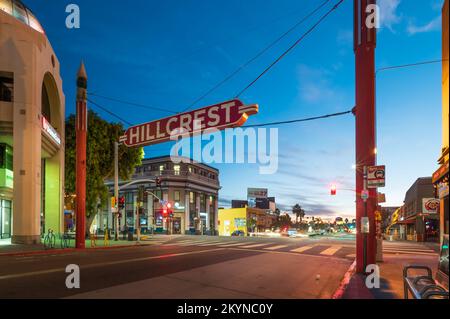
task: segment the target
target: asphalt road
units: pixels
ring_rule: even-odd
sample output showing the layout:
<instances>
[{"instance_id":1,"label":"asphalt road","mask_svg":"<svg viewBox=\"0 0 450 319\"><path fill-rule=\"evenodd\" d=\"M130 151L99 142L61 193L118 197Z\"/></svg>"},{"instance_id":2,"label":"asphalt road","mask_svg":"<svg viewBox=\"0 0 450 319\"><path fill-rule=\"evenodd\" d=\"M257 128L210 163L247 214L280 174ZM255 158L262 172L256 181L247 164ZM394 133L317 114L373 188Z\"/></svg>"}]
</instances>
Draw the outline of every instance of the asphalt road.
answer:
<instances>
[{"instance_id":1,"label":"asphalt road","mask_svg":"<svg viewBox=\"0 0 450 319\"><path fill-rule=\"evenodd\" d=\"M22 256L0 256L0 298L138 298L161 299L230 299L273 298L282 299L289 298L304 299L331 298L336 290L355 257L355 241L353 237L281 238L233 238L182 236L154 236L145 241L145 246L99 250L90 249L79 252L68 252L63 254ZM384 254L409 255L435 255L432 247L411 243L384 242ZM66 288L66 267L72 264L78 265L80 269L80 289L70 289Z\"/></svg>"},{"instance_id":2,"label":"asphalt road","mask_svg":"<svg viewBox=\"0 0 450 319\"><path fill-rule=\"evenodd\" d=\"M175 236L156 236L147 241L148 246L103 250L89 250L56 255L36 255L30 256L0 257L0 298L189 298L330 298L338 287L342 278L354 259L354 240L291 238L234 238ZM70 263L80 266L80 289L68 289L65 284L67 275L66 268Z\"/></svg>"}]
</instances>

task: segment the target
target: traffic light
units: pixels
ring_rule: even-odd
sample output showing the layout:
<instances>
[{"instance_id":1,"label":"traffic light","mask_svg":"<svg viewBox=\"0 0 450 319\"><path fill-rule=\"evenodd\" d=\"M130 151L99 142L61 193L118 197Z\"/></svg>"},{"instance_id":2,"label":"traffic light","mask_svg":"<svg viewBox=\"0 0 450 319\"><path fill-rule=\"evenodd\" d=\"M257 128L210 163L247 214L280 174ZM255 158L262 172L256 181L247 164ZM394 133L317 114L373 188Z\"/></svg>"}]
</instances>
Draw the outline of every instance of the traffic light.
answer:
<instances>
[{"instance_id":1,"label":"traffic light","mask_svg":"<svg viewBox=\"0 0 450 319\"><path fill-rule=\"evenodd\" d=\"M155 183L156 181L156 186L159 187L161 187L161 178L157 177Z\"/></svg>"},{"instance_id":2,"label":"traffic light","mask_svg":"<svg viewBox=\"0 0 450 319\"><path fill-rule=\"evenodd\" d=\"M125 197L123 196L122 195L119 199L119 209L124 209L125 207Z\"/></svg>"},{"instance_id":3,"label":"traffic light","mask_svg":"<svg viewBox=\"0 0 450 319\"><path fill-rule=\"evenodd\" d=\"M334 196L337 194L337 189L336 185L332 185L331 188L331 195Z\"/></svg>"},{"instance_id":4,"label":"traffic light","mask_svg":"<svg viewBox=\"0 0 450 319\"><path fill-rule=\"evenodd\" d=\"M117 203L116 198L117 197L111 197L111 208L116 208Z\"/></svg>"}]
</instances>

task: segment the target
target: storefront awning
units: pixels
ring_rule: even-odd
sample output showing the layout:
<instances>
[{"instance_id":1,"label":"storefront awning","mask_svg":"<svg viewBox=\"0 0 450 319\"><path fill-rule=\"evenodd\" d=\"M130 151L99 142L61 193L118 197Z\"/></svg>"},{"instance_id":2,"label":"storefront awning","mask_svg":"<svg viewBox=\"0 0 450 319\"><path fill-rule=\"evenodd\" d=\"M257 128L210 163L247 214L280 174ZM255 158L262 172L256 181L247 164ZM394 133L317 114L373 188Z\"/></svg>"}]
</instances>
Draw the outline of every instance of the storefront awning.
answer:
<instances>
[{"instance_id":1,"label":"storefront awning","mask_svg":"<svg viewBox=\"0 0 450 319\"><path fill-rule=\"evenodd\" d=\"M411 224L415 224L416 220L415 219L412 219L408 220L399 221L396 223L402 225Z\"/></svg>"}]
</instances>

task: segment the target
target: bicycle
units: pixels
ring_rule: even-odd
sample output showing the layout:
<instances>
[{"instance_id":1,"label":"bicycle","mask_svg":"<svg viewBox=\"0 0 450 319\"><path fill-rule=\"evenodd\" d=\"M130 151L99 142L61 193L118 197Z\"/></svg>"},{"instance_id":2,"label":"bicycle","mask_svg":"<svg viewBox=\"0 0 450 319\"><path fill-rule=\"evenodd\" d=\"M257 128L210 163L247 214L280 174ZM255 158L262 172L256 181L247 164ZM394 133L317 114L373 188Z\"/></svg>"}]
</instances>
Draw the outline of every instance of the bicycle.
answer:
<instances>
[{"instance_id":1,"label":"bicycle","mask_svg":"<svg viewBox=\"0 0 450 319\"><path fill-rule=\"evenodd\" d=\"M62 233L64 234L60 235L60 239L61 249L69 248L70 246L70 235L67 233Z\"/></svg>"},{"instance_id":2,"label":"bicycle","mask_svg":"<svg viewBox=\"0 0 450 319\"><path fill-rule=\"evenodd\" d=\"M49 229L47 234L46 235L44 239L44 245L45 249L51 249L55 248L56 244L56 237L52 229Z\"/></svg>"}]
</instances>

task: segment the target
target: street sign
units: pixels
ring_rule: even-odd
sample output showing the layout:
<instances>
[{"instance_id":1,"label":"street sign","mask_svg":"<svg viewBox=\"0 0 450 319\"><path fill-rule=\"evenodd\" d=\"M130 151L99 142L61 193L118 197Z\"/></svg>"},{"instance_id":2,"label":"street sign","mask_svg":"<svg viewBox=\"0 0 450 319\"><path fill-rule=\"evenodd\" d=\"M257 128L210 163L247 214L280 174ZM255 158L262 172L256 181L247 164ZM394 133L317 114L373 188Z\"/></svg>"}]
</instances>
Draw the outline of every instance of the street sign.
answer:
<instances>
[{"instance_id":1,"label":"street sign","mask_svg":"<svg viewBox=\"0 0 450 319\"><path fill-rule=\"evenodd\" d=\"M249 105L244 105L239 99L233 100L214 105L209 106L193 111L175 115L170 117L142 124L128 128L124 136L120 137L120 142L129 147L142 147L169 141L172 133L176 136L193 136L210 129L222 130L241 126L247 121L248 117L258 113L259 108L257 104Z\"/></svg>"},{"instance_id":2,"label":"street sign","mask_svg":"<svg viewBox=\"0 0 450 319\"><path fill-rule=\"evenodd\" d=\"M367 186L368 188L372 188L385 187L385 166L369 166L367 170Z\"/></svg>"}]
</instances>

